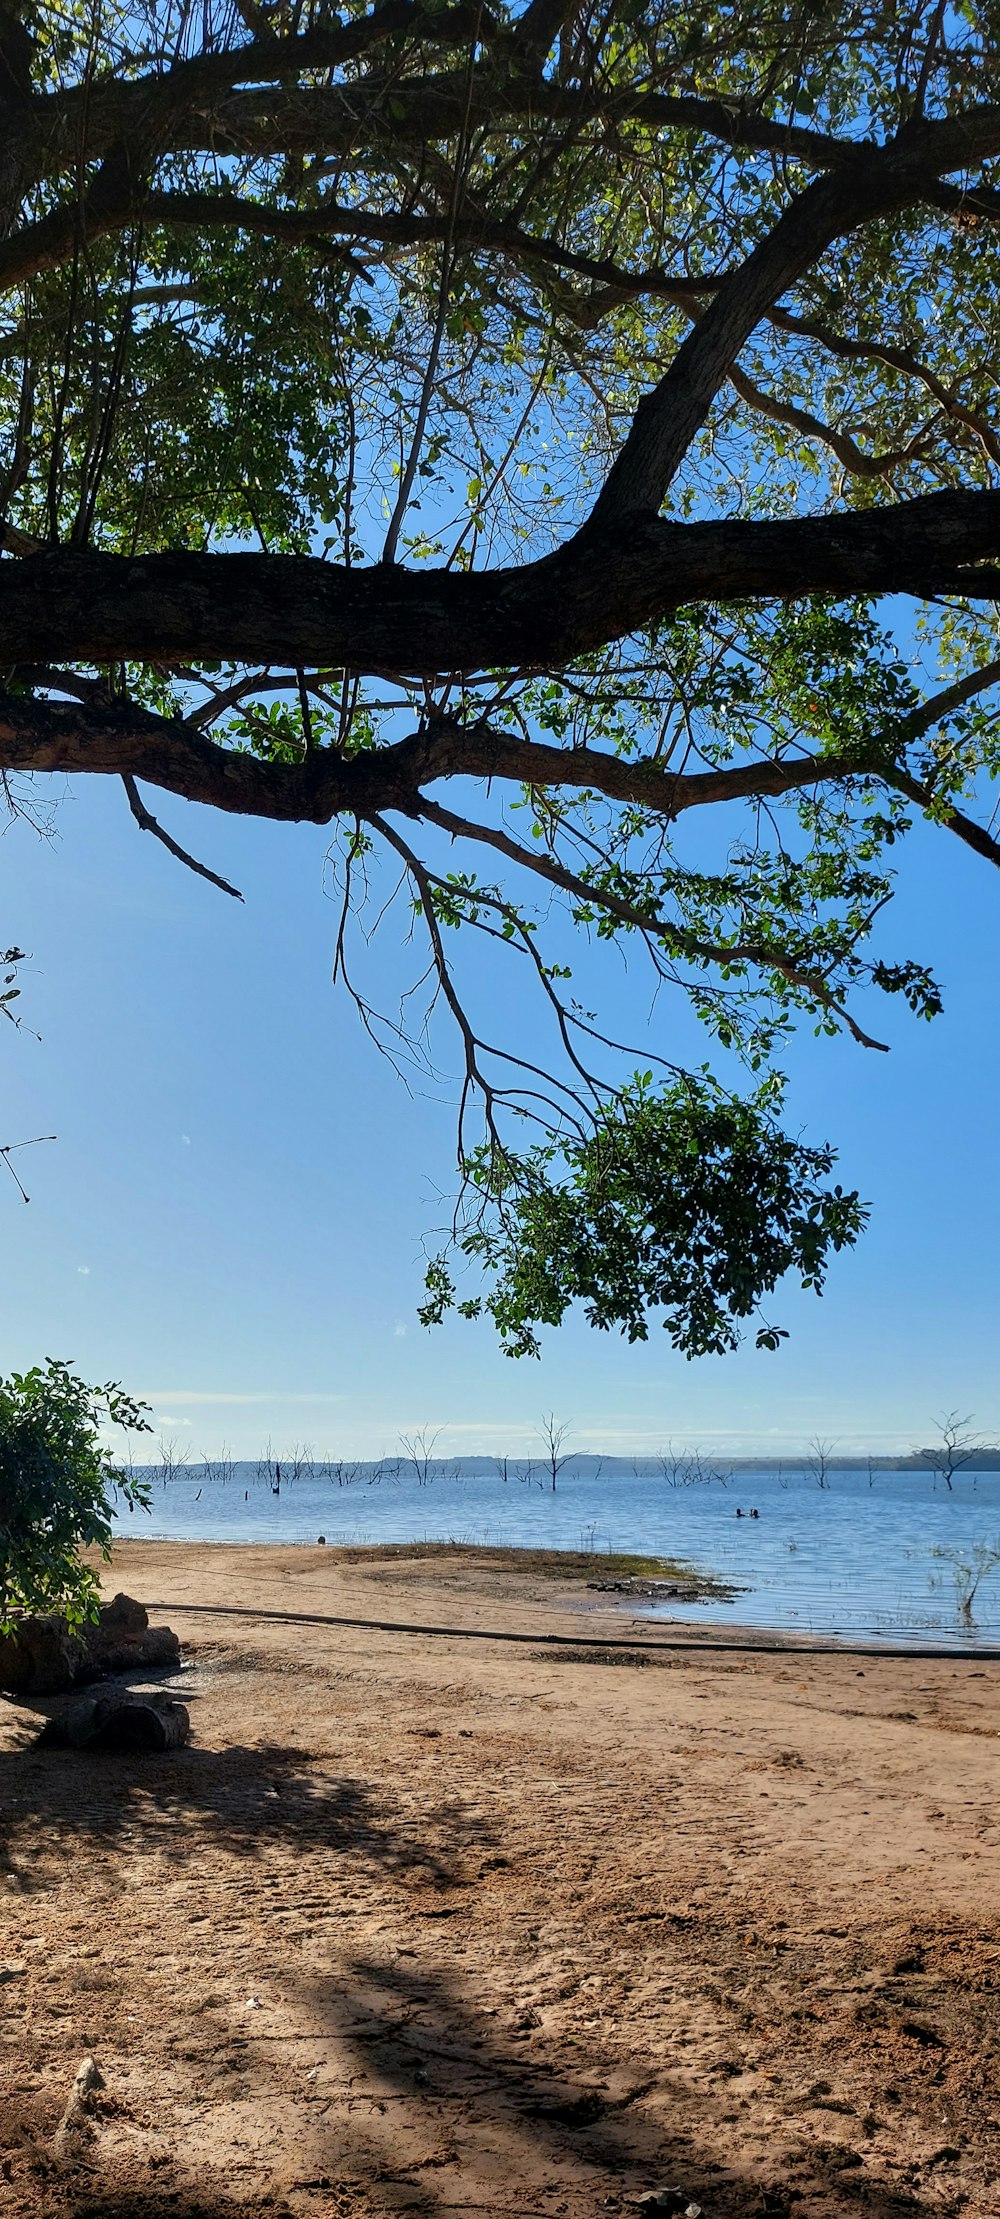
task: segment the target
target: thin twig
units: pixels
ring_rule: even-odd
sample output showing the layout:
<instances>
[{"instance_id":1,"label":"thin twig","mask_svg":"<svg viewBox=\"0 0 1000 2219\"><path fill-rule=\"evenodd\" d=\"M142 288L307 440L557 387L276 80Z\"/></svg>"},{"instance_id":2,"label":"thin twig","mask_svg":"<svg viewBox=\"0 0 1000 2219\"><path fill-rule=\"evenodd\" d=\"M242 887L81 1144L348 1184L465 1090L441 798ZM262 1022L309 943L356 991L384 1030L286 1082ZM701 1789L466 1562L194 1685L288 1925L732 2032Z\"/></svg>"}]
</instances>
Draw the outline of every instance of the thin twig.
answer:
<instances>
[{"instance_id":1,"label":"thin twig","mask_svg":"<svg viewBox=\"0 0 1000 2219\"><path fill-rule=\"evenodd\" d=\"M240 891L222 877L195 859L172 838L146 808L138 792L134 778L128 773L122 773L122 782L126 792L132 814L140 828L156 837L173 856L197 875L203 878L228 895L242 902L243 897Z\"/></svg>"}]
</instances>

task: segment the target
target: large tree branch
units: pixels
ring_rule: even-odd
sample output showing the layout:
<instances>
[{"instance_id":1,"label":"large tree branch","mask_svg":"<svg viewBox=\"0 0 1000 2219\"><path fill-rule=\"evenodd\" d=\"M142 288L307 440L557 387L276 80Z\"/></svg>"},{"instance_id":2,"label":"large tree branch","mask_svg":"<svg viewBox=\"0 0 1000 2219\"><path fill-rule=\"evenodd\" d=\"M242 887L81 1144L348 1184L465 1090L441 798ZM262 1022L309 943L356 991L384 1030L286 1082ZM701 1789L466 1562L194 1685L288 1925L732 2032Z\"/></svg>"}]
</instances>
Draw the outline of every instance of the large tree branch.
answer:
<instances>
[{"instance_id":1,"label":"large tree branch","mask_svg":"<svg viewBox=\"0 0 1000 2219\"><path fill-rule=\"evenodd\" d=\"M539 788L592 791L609 800L655 812L669 822L692 808L769 798L867 776L896 777L889 757L865 764L832 756L789 756L687 774L585 748L563 749L477 725L444 720L385 748L346 758L331 750L318 750L298 763L267 763L209 740L194 720L170 719L111 699L97 682L49 672L43 681L80 692L80 702L42 700L22 695L0 695L0 765L9 770L130 776L227 813L254 815L273 820L327 822L342 812L364 817L391 808L416 816L426 813L425 786L458 776Z\"/></svg>"},{"instance_id":2,"label":"large tree branch","mask_svg":"<svg viewBox=\"0 0 1000 2219\"><path fill-rule=\"evenodd\" d=\"M656 268L629 275L606 258L586 256L549 237L536 237L515 223L476 212L457 215L452 225L447 211L429 216L409 212L377 212L323 198L312 208L280 209L229 192L153 192L146 196L143 215L156 224L208 231L237 228L295 243L340 237L367 244L425 248L451 237L456 246L497 252L521 263L539 263L606 284L623 293L653 294L688 306L723 282L723 277L698 280Z\"/></svg>"},{"instance_id":3,"label":"large tree branch","mask_svg":"<svg viewBox=\"0 0 1000 2219\"><path fill-rule=\"evenodd\" d=\"M721 284L694 330L686 337L661 381L641 400L625 443L613 466L592 512L595 523L659 510L672 480L748 337L785 291L838 239L867 222L913 202L940 171L1000 152L1000 109L993 106L912 128L885 147L861 151L848 171L817 179L789 205L739 269Z\"/></svg>"},{"instance_id":4,"label":"large tree branch","mask_svg":"<svg viewBox=\"0 0 1000 2219\"><path fill-rule=\"evenodd\" d=\"M828 756L786 757L697 773L673 774L657 765L583 749L562 749L476 725L443 720L390 746L346 759L332 750L318 750L298 763L267 763L209 740L194 719L171 719L110 697L99 681L41 669L35 680L79 694L72 703L19 695L0 695L0 763L9 770L135 777L183 797L230 812L277 820L326 822L343 812L365 817L390 808L417 816L425 812L424 787L438 780L460 776L519 785L597 791L607 799L657 812L669 820L694 807L779 795L865 775L865 766Z\"/></svg>"},{"instance_id":5,"label":"large tree branch","mask_svg":"<svg viewBox=\"0 0 1000 2219\"><path fill-rule=\"evenodd\" d=\"M314 73L339 69L366 56L389 37L424 39L444 47L482 31L484 10L472 0L454 0L450 7L438 9L421 5L419 0L384 0L367 15L348 23L328 22L285 36L264 29L246 43L173 63L168 72L138 79L129 91L155 100L167 95L176 109L203 105L207 95L245 85L259 86Z\"/></svg>"},{"instance_id":6,"label":"large tree branch","mask_svg":"<svg viewBox=\"0 0 1000 2219\"><path fill-rule=\"evenodd\" d=\"M44 216L11 232L0 244L0 291L66 263L75 251L128 225L138 213L147 179L133 143L124 141L113 144L86 190L54 206Z\"/></svg>"},{"instance_id":7,"label":"large tree branch","mask_svg":"<svg viewBox=\"0 0 1000 2219\"><path fill-rule=\"evenodd\" d=\"M932 780L919 781L905 768L905 750L927 730L1000 680L1000 662L984 666L943 690L873 744L870 757L790 754L681 774L654 762L582 748L562 748L476 723L441 718L393 745L346 758L331 749L316 750L297 763L268 763L212 742L193 719L171 719L113 698L99 680L47 668L22 666L21 677L78 695L71 703L21 695L0 696L0 761L6 769L121 775L227 811L283 821L328 822L341 812L370 820L377 811L394 810L416 817L437 809L422 790L440 779L468 778L543 789L597 792L607 800L653 812L667 822L694 808L765 799L873 778L895 786L928 811L936 803ZM998 845L971 820L951 810L949 828L993 862L1000 860Z\"/></svg>"},{"instance_id":8,"label":"large tree branch","mask_svg":"<svg viewBox=\"0 0 1000 2219\"><path fill-rule=\"evenodd\" d=\"M726 139L837 166L851 161L856 149L746 115L719 102L647 93L615 94L554 86L518 71L502 75L486 63L475 72L471 100L465 79L456 75L405 82L394 76L276 94L261 87L229 96L234 78L282 78L331 65L406 27L417 35L429 22L420 8L393 1L356 25L321 28L292 40L258 40L232 51L196 58L153 78L91 86L34 101L19 124L18 175L39 182L69 164L115 156L114 177L102 173L84 195L75 194L13 231L0 252L0 286L11 286L61 263L81 239L95 240L122 228L135 214L135 189L121 173L120 148L128 146L136 172L170 151L205 151L214 155L349 154L372 144L420 146L455 135L467 111L469 123L494 131L563 121L572 132L593 123L615 132L628 123L704 131ZM242 224L273 236L313 237L340 229L335 212L268 210L266 204L196 194L178 197L160 220ZM470 37L480 12L462 4L434 23L445 40ZM351 227L357 236L409 243L420 234L391 219L364 230L359 210ZM581 274L598 274L601 266L548 243L536 251ZM516 226L487 227L508 236L478 241L524 254L532 251Z\"/></svg>"},{"instance_id":9,"label":"large tree branch","mask_svg":"<svg viewBox=\"0 0 1000 2219\"><path fill-rule=\"evenodd\" d=\"M418 76L370 73L340 84L287 87L280 81L310 68L302 51L310 39L329 39L337 34L321 30L288 41L259 42L207 60L218 67L215 82L198 84L203 61L181 64L157 77L97 84L35 99L26 128L35 165L59 166L83 144L97 157L117 138L141 133L165 152L206 152L263 156L300 152L346 156L373 141L400 146L454 138L465 109L465 77L456 70ZM525 129L564 124L573 134L594 125L615 134L631 127L657 134L673 130L703 134L731 147L765 152L824 171L848 167L857 157L857 144L762 115L736 102L632 87L566 86L517 68L497 68L486 58L476 69L469 121L498 137ZM475 12L457 6L443 19L455 41L470 35ZM249 89L229 91L227 80L257 78ZM245 65L253 52L256 68Z\"/></svg>"},{"instance_id":10,"label":"large tree branch","mask_svg":"<svg viewBox=\"0 0 1000 2219\"><path fill-rule=\"evenodd\" d=\"M70 547L0 562L0 663L142 660L194 664L215 660L435 676L501 667L551 668L639 630L680 605L745 598L793 599L814 594L960 593L993 597L997 574L974 566L1000 561L1000 492L962 489L933 494L866 512L767 522L727 521L681 524L653 517L584 532L554 555L515 569L478 572L341 567L308 557L173 552L130 558Z\"/></svg>"}]
</instances>

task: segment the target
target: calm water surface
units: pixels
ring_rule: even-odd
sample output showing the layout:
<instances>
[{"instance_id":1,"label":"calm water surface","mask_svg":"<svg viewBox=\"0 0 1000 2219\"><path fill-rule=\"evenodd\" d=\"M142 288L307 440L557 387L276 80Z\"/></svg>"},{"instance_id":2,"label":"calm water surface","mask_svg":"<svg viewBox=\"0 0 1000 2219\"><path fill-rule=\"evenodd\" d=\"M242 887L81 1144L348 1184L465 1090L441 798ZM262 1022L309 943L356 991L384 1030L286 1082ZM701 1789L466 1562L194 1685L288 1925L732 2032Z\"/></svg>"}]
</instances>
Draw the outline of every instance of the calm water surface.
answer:
<instances>
[{"instance_id":1,"label":"calm water surface","mask_svg":"<svg viewBox=\"0 0 1000 2219\"><path fill-rule=\"evenodd\" d=\"M283 1477L278 1495L256 1465L235 1465L228 1480L210 1479L197 1467L165 1480L154 1472L152 1515L121 1516L118 1527L133 1537L288 1543L358 1543L430 1539L594 1550L596 1578L602 1553L612 1550L676 1556L745 1590L729 1603L667 1606L648 1615L760 1626L817 1635L912 1644L1000 1644L1000 1565L981 1580L971 1631L960 1616L952 1564L934 1553L944 1549L967 1561L978 1545L1000 1545L1000 1473L960 1472L951 1495L931 1474L832 1469L822 1489L811 1474L791 1470L735 1472L727 1478L672 1485L659 1472L561 1473L554 1494L548 1482L443 1468L421 1485L413 1472L354 1467L349 1484L324 1476Z\"/></svg>"}]
</instances>

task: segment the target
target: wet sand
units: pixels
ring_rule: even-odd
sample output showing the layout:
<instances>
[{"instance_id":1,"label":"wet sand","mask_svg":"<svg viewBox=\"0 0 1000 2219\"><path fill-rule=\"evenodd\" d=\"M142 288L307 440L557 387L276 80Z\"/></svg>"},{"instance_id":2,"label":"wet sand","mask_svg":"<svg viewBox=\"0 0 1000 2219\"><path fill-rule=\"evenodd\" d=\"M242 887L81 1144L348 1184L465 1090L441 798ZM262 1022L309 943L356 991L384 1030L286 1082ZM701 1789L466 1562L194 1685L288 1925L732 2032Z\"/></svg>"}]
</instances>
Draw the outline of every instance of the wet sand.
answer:
<instances>
[{"instance_id":1,"label":"wet sand","mask_svg":"<svg viewBox=\"0 0 1000 2219\"><path fill-rule=\"evenodd\" d=\"M1000 2212L1000 1664L950 1659L672 1652L664 1625L633 1630L664 1647L647 1662L575 1643L628 1638L634 1614L573 1585L469 1556L370 1558L359 1552L149 1542L121 1545L106 1585L135 1594L182 1634L193 1745L168 1758L89 1757L30 1747L42 1707L0 1703L0 2211L14 2219L213 2219L489 2213L598 2219L657 2187L675 2187L717 2219ZM540 1645L295 1622L286 1612L536 1635ZM103 2075L88 2124L56 2138L77 2065L90 2052Z\"/></svg>"}]
</instances>

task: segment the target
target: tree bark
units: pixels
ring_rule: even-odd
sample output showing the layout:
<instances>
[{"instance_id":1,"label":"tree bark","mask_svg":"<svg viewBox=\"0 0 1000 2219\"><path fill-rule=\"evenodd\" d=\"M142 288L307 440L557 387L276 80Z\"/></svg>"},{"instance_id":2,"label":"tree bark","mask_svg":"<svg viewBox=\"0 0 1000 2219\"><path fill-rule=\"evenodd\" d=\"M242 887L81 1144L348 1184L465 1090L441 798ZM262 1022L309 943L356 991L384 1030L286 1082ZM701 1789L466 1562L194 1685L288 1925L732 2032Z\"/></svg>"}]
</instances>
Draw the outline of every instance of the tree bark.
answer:
<instances>
[{"instance_id":1,"label":"tree bark","mask_svg":"<svg viewBox=\"0 0 1000 2219\"><path fill-rule=\"evenodd\" d=\"M998 577L973 566L1000 560L1000 491L960 490L937 493L867 512L768 522L675 523L649 516L584 529L562 551L519 568L473 573L379 566L347 570L310 557L175 552L129 558L63 547L0 562L0 660L4 665L65 660L105 663L126 660L181 663L227 660L433 677L503 667L554 668L637 630L683 605L718 601L948 591L995 596Z\"/></svg>"}]
</instances>

